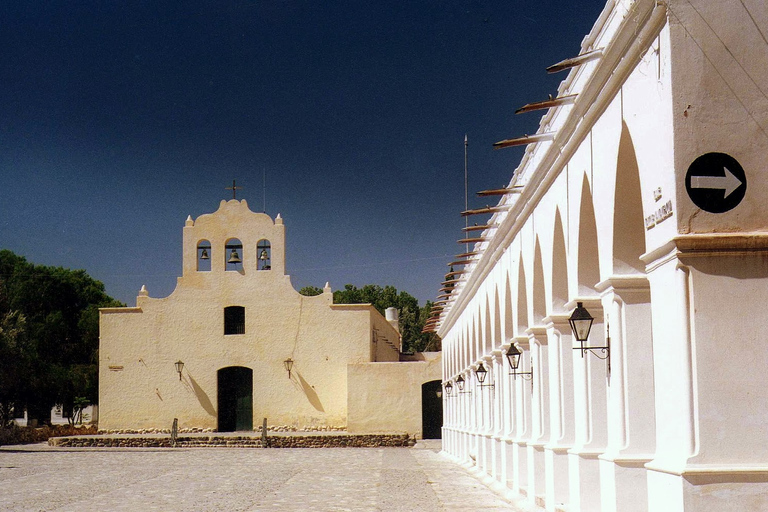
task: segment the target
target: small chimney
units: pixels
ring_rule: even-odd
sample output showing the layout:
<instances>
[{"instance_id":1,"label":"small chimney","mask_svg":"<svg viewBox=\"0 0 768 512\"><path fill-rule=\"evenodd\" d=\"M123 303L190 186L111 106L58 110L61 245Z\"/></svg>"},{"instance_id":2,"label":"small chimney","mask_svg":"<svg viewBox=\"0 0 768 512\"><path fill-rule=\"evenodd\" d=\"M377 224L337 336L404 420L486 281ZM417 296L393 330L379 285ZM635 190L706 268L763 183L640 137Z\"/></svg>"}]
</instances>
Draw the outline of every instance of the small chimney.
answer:
<instances>
[{"instance_id":1,"label":"small chimney","mask_svg":"<svg viewBox=\"0 0 768 512\"><path fill-rule=\"evenodd\" d=\"M399 327L399 313L396 307L390 307L385 310L385 317L388 322L393 326L398 333L400 332Z\"/></svg>"}]
</instances>

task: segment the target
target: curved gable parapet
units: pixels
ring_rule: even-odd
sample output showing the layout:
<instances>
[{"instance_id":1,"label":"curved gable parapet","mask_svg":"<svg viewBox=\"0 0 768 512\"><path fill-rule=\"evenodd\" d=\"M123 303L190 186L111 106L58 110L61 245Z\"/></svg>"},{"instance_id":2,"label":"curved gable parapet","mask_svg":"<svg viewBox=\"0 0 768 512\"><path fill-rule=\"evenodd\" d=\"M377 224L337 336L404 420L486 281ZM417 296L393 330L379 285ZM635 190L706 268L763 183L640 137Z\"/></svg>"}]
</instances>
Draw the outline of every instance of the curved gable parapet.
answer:
<instances>
[{"instance_id":1,"label":"curved gable parapet","mask_svg":"<svg viewBox=\"0 0 768 512\"><path fill-rule=\"evenodd\" d=\"M254 222L268 226L274 226L276 223L268 214L260 212L254 212L249 208L246 200L230 199L232 200L221 200L219 207L215 212L202 214L192 221L194 226L203 226L235 220L239 221Z\"/></svg>"}]
</instances>

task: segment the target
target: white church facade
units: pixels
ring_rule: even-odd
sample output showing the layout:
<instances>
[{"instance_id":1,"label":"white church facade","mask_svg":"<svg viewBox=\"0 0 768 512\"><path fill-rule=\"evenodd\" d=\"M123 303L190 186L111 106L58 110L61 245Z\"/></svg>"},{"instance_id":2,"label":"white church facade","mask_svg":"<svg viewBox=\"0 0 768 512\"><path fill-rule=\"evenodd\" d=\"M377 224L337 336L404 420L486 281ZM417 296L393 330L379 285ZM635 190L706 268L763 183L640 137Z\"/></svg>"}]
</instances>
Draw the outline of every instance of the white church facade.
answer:
<instances>
[{"instance_id":1,"label":"white church facade","mask_svg":"<svg viewBox=\"0 0 768 512\"><path fill-rule=\"evenodd\" d=\"M473 250L462 256L464 270L440 305L433 327L443 340L444 452L471 466L527 510L682 512L768 510L768 349L763 337L768 328L768 215L766 159L768 152L768 16L761 2L686 0L610 0L583 44L579 56L559 66L569 70L541 120L537 134L499 142L496 147L526 145L525 155L486 223ZM586 342L577 341L568 320L585 312L593 320Z\"/></svg>"},{"instance_id":2,"label":"white church facade","mask_svg":"<svg viewBox=\"0 0 768 512\"><path fill-rule=\"evenodd\" d=\"M172 295L154 299L143 286L135 307L100 309L99 430L169 429L176 417L180 428L196 428L223 431L246 431L258 428L265 417L270 425L302 430L323 429L347 430L354 433L408 433L416 437L422 436L422 386L433 380L440 389L440 357L401 363L396 311L388 320L369 304L334 304L329 285L318 296L303 296L294 289L285 270L285 227L282 219L251 211L245 200L222 201L217 212L187 219L183 231L182 274ZM376 399L377 393L386 393L385 399Z\"/></svg>"}]
</instances>

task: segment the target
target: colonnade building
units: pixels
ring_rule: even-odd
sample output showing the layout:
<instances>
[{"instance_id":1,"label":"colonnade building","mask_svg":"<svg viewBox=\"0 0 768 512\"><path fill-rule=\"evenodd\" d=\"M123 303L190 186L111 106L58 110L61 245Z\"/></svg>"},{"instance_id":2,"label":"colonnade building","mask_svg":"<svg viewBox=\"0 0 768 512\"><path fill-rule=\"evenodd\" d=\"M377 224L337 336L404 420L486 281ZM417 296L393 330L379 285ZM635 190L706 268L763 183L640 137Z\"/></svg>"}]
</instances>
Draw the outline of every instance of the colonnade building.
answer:
<instances>
[{"instance_id":1,"label":"colonnade building","mask_svg":"<svg viewBox=\"0 0 768 512\"><path fill-rule=\"evenodd\" d=\"M763 338L768 326L768 209L765 166L768 153L768 17L763 3L746 0L610 0L575 57L558 65L568 72L555 97L537 106L547 108L535 135L501 141L496 147L526 144L524 156L484 226L473 249L463 256L463 273L451 281L433 327L443 340L443 451L477 470L528 509L580 511L731 511L768 510L768 349ZM587 341L578 342L568 320L585 311L593 320Z\"/></svg>"}]
</instances>

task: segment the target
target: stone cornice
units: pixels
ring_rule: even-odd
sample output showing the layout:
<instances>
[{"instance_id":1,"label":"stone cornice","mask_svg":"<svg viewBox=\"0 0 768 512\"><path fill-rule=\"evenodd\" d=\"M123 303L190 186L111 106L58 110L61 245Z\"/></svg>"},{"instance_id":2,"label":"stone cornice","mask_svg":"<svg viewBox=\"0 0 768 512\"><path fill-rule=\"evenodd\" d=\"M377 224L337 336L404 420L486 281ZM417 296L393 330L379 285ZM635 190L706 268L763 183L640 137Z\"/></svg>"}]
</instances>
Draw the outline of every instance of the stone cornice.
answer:
<instances>
[{"instance_id":1,"label":"stone cornice","mask_svg":"<svg viewBox=\"0 0 768 512\"><path fill-rule=\"evenodd\" d=\"M641 261L645 262L647 273L671 260L683 258L696 258L755 255L768 252L768 233L762 232L746 232L744 233L723 233L689 234L677 236L665 244L641 256Z\"/></svg>"}]
</instances>

